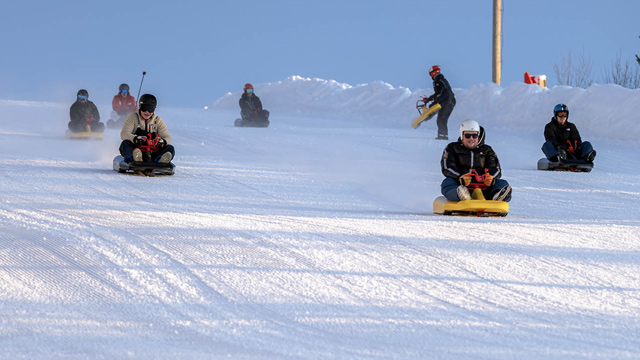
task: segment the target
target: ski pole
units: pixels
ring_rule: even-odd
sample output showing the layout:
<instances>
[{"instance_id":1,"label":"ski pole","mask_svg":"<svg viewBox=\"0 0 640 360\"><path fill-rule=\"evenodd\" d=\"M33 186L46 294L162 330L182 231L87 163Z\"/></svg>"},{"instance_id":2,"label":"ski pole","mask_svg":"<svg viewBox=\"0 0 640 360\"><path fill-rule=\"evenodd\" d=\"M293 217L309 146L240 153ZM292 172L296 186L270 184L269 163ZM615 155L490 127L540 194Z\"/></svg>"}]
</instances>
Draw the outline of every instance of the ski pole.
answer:
<instances>
[{"instance_id":1,"label":"ski pole","mask_svg":"<svg viewBox=\"0 0 640 360\"><path fill-rule=\"evenodd\" d=\"M146 71L143 71L142 76L142 77L139 89L136 100L137 103L138 101L144 78L145 74L146 76Z\"/></svg>"}]
</instances>

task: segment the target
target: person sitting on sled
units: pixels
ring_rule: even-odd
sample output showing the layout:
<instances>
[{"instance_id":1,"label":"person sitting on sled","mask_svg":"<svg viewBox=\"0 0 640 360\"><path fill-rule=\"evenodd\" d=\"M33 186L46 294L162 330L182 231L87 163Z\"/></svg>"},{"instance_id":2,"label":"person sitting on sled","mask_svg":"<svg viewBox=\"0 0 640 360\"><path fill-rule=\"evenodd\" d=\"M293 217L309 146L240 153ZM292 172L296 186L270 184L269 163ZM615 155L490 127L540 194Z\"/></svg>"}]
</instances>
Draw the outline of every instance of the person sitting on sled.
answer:
<instances>
[{"instance_id":1,"label":"person sitting on sled","mask_svg":"<svg viewBox=\"0 0 640 360\"><path fill-rule=\"evenodd\" d=\"M175 150L172 144L172 139L163 120L154 113L157 105L157 100L154 95L148 94L143 94L139 100L139 109L126 118L120 135L122 140L119 150L126 162L130 162L139 163L143 162L143 155L140 146L152 146L151 157L152 162L165 163L170 163L175 154Z\"/></svg>"},{"instance_id":2,"label":"person sitting on sled","mask_svg":"<svg viewBox=\"0 0 640 360\"><path fill-rule=\"evenodd\" d=\"M434 94L423 99L424 103L433 102L429 107L435 104L440 104L441 108L438 112L437 119L438 135L435 139L442 140L448 140L448 120L456 104L455 96L448 81L441 72L439 65L435 65L430 69L429 74L433 81Z\"/></svg>"},{"instance_id":3,"label":"person sitting on sled","mask_svg":"<svg viewBox=\"0 0 640 360\"><path fill-rule=\"evenodd\" d=\"M88 91L84 89L80 89L77 93L77 100L70 106L70 122L68 123L68 127L73 133L82 132L97 132L102 133L104 130L104 123L100 123L100 117L99 112L94 103L88 100Z\"/></svg>"},{"instance_id":4,"label":"person sitting on sled","mask_svg":"<svg viewBox=\"0 0 640 360\"><path fill-rule=\"evenodd\" d=\"M111 115L114 125L118 125L122 123L127 116L137 111L137 106L135 98L130 94L130 88L128 84L124 83L119 86L118 94L115 95L112 100L112 108L113 110Z\"/></svg>"},{"instance_id":5,"label":"person sitting on sled","mask_svg":"<svg viewBox=\"0 0 640 360\"><path fill-rule=\"evenodd\" d=\"M269 111L265 110L262 105L261 101L257 95L255 95L253 85L249 83L246 83L243 89L243 93L239 101L239 105L241 109L241 116L244 121L253 122L267 122L269 117Z\"/></svg>"},{"instance_id":6,"label":"person sitting on sled","mask_svg":"<svg viewBox=\"0 0 640 360\"><path fill-rule=\"evenodd\" d=\"M569 110L565 104L557 104L554 108L554 115L550 122L545 126L544 132L545 142L541 148L548 160L555 162L561 162L569 159L578 160L583 160L591 164L596 157L596 152L588 141L582 142L579 132L575 124L568 122Z\"/></svg>"},{"instance_id":7,"label":"person sitting on sled","mask_svg":"<svg viewBox=\"0 0 640 360\"><path fill-rule=\"evenodd\" d=\"M447 200L454 201L470 200L473 189L480 188L487 200L510 201L512 189L506 180L501 179L501 167L497 156L492 148L484 143L484 131L475 120L465 120L460 127L460 138L455 142L449 143L444 150L441 160L441 169L445 178L441 184L441 192Z\"/></svg>"}]
</instances>

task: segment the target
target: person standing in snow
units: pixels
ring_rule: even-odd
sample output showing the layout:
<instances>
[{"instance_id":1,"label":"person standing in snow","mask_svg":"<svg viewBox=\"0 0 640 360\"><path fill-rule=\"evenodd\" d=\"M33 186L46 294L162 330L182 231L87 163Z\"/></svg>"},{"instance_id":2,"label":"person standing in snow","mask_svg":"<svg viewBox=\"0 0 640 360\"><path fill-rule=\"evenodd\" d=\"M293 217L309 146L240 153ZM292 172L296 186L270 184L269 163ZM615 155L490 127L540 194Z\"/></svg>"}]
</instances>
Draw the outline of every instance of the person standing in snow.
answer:
<instances>
[{"instance_id":1,"label":"person standing in snow","mask_svg":"<svg viewBox=\"0 0 640 360\"><path fill-rule=\"evenodd\" d=\"M253 85L249 83L246 83L243 89L243 93L239 101L239 105L241 109L241 114L242 120L247 122L268 123L269 111L265 110L262 105L261 101L257 95L255 95Z\"/></svg>"},{"instance_id":2,"label":"person standing in snow","mask_svg":"<svg viewBox=\"0 0 640 360\"><path fill-rule=\"evenodd\" d=\"M456 104L455 96L448 81L441 72L439 65L435 65L430 68L429 74L433 81L434 94L424 99L425 104L431 101L433 102L430 106L434 104L440 104L441 108L438 112L437 117L438 134L436 139L441 140L448 140L448 120Z\"/></svg>"},{"instance_id":3,"label":"person standing in snow","mask_svg":"<svg viewBox=\"0 0 640 360\"><path fill-rule=\"evenodd\" d=\"M588 141L582 142L579 132L575 124L568 122L569 110L565 104L557 104L554 108L554 115L551 120L545 127L544 132L545 142L541 148L548 160L555 162L573 159L583 160L591 164L596 157L596 152Z\"/></svg>"},{"instance_id":4,"label":"person standing in snow","mask_svg":"<svg viewBox=\"0 0 640 360\"><path fill-rule=\"evenodd\" d=\"M128 84L124 83L119 86L118 94L115 95L112 100L112 108L113 110L111 114L112 119L107 122L107 126L111 128L117 127L122 125L127 116L137 111L137 106L136 101L134 97L130 95L130 89Z\"/></svg>"},{"instance_id":5,"label":"person standing in snow","mask_svg":"<svg viewBox=\"0 0 640 360\"><path fill-rule=\"evenodd\" d=\"M104 130L104 123L100 123L100 117L99 112L94 103L88 100L89 95L87 90L81 88L77 93L77 100L70 106L70 122L68 123L68 127L73 133L89 131L102 133Z\"/></svg>"},{"instance_id":6,"label":"person standing in snow","mask_svg":"<svg viewBox=\"0 0 640 360\"><path fill-rule=\"evenodd\" d=\"M447 200L454 201L471 200L471 190L478 188L482 190L486 199L510 202L512 189L508 182L501 178L501 167L497 156L492 148L484 143L484 131L475 120L465 120L460 127L460 138L455 142L449 143L443 152L441 160L441 169L445 178L441 184L441 192Z\"/></svg>"},{"instance_id":7,"label":"person standing in snow","mask_svg":"<svg viewBox=\"0 0 640 360\"><path fill-rule=\"evenodd\" d=\"M131 114L126 118L120 135L122 140L119 150L126 162L130 162L139 163L143 161L143 155L141 150L137 146L144 145L148 145L148 139L157 139L156 149L151 154L152 162L165 163L169 163L175 155L175 150L172 144L172 139L164 122L160 117L155 114L155 110L157 105L157 100L155 96L150 94L145 94L140 97L138 111Z\"/></svg>"}]
</instances>

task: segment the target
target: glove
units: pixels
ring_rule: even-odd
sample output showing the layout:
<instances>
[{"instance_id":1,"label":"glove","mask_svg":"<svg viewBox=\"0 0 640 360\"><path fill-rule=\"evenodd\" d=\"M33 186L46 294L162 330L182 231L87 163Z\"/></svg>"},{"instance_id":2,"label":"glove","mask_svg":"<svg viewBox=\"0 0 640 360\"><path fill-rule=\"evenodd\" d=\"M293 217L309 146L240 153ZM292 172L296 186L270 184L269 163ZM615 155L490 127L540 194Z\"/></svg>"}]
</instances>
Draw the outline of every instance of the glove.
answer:
<instances>
[{"instance_id":1,"label":"glove","mask_svg":"<svg viewBox=\"0 0 640 360\"><path fill-rule=\"evenodd\" d=\"M465 186L469 186L469 183L470 185L472 178L472 174L470 173L466 173L468 174L461 175L459 179L460 184L461 184Z\"/></svg>"},{"instance_id":2,"label":"glove","mask_svg":"<svg viewBox=\"0 0 640 360\"><path fill-rule=\"evenodd\" d=\"M166 140L162 138L159 138L158 136L158 141L156 146L159 148L164 148L167 144Z\"/></svg>"},{"instance_id":3,"label":"glove","mask_svg":"<svg viewBox=\"0 0 640 360\"><path fill-rule=\"evenodd\" d=\"M147 137L141 136L136 136L135 138L134 136L133 143L136 145L146 145L147 143Z\"/></svg>"},{"instance_id":4,"label":"glove","mask_svg":"<svg viewBox=\"0 0 640 360\"><path fill-rule=\"evenodd\" d=\"M488 187L493 185L494 181L494 177L487 173L488 174L485 174L484 184Z\"/></svg>"},{"instance_id":5,"label":"glove","mask_svg":"<svg viewBox=\"0 0 640 360\"><path fill-rule=\"evenodd\" d=\"M558 151L558 158L560 161L564 161L567 160L567 154L565 150L561 148L559 148Z\"/></svg>"}]
</instances>

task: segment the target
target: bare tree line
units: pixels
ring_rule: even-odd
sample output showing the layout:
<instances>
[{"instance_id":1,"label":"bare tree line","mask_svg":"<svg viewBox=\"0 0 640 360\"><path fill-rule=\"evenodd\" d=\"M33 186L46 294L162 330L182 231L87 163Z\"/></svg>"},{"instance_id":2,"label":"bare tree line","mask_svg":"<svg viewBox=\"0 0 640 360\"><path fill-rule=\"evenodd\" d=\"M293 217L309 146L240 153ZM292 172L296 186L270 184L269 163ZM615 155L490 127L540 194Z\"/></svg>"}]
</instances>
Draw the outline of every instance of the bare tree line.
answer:
<instances>
[{"instance_id":1,"label":"bare tree line","mask_svg":"<svg viewBox=\"0 0 640 360\"><path fill-rule=\"evenodd\" d=\"M576 64L573 60L573 56L571 51L568 52L567 56L562 56L561 65L555 64L554 66L554 70L559 85L566 85L575 87L588 88L593 82L591 79L591 75L592 67L590 58L586 58L584 51L579 55Z\"/></svg>"},{"instance_id":2,"label":"bare tree line","mask_svg":"<svg viewBox=\"0 0 640 360\"><path fill-rule=\"evenodd\" d=\"M591 73L592 71L591 58L584 55L584 49L575 60L570 50L566 56L562 56L561 63L554 65L554 71L559 85L566 85L576 87L586 88L593 84ZM632 89L640 88L640 59L636 56L638 64L632 61L627 60L623 61L619 53L611 66L606 66L602 76L603 83L608 84L615 84Z\"/></svg>"}]
</instances>

